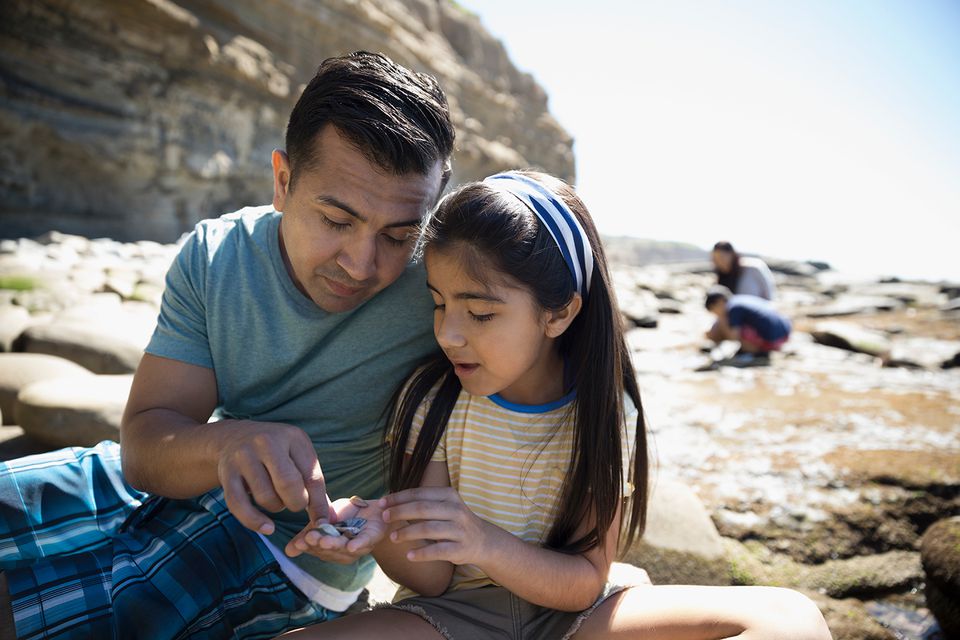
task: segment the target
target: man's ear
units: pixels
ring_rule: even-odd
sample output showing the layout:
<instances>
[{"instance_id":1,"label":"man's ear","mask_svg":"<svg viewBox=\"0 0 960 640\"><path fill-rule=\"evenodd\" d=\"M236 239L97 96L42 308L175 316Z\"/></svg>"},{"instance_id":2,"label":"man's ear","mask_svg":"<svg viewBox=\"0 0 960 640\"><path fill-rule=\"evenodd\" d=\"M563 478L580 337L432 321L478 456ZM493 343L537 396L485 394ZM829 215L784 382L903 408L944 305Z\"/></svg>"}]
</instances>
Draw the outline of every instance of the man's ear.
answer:
<instances>
[{"instance_id":1,"label":"man's ear","mask_svg":"<svg viewBox=\"0 0 960 640\"><path fill-rule=\"evenodd\" d=\"M576 292L566 306L561 309L554 311L548 311L546 317L545 333L547 337L556 338L563 334L577 316L581 310L583 302L580 294Z\"/></svg>"},{"instance_id":2,"label":"man's ear","mask_svg":"<svg viewBox=\"0 0 960 640\"><path fill-rule=\"evenodd\" d=\"M282 212L289 192L291 174L288 157L285 151L278 149L274 149L272 153L272 163L274 182L273 206L276 211Z\"/></svg>"}]
</instances>

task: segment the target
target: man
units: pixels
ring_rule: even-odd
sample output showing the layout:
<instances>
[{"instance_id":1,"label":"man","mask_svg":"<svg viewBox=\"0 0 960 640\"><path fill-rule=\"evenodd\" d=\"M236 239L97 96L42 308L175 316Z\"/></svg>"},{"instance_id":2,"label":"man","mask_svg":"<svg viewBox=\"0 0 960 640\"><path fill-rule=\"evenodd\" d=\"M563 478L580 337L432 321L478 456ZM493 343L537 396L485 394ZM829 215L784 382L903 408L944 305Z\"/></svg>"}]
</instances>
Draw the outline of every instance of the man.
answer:
<instances>
[{"instance_id":1,"label":"man","mask_svg":"<svg viewBox=\"0 0 960 640\"><path fill-rule=\"evenodd\" d=\"M718 318L716 325L706 336L718 342L725 340L735 340L740 342L740 350L728 363L737 366L752 366L769 364L770 351L779 350L789 337L791 330L791 323L787 318L775 310L767 300L751 295L733 295L725 286L717 285L708 290L705 302L706 308Z\"/></svg>"},{"instance_id":2,"label":"man","mask_svg":"<svg viewBox=\"0 0 960 640\"><path fill-rule=\"evenodd\" d=\"M114 443L15 461L0 467L0 538L12 541L0 547L0 624L14 622L20 637L66 632L64 637L265 637L335 616L354 601L373 570L362 536L308 555L292 549L295 535L339 514L326 496L379 495L383 491L381 428L390 394L414 365L434 348L431 330L432 305L420 266L409 264L419 225L447 182L454 135L445 98L433 78L409 71L382 56L363 52L324 61L291 113L284 151L273 151L274 206L248 209L197 225L171 268L156 331L135 375L121 427L122 450Z\"/></svg>"}]
</instances>

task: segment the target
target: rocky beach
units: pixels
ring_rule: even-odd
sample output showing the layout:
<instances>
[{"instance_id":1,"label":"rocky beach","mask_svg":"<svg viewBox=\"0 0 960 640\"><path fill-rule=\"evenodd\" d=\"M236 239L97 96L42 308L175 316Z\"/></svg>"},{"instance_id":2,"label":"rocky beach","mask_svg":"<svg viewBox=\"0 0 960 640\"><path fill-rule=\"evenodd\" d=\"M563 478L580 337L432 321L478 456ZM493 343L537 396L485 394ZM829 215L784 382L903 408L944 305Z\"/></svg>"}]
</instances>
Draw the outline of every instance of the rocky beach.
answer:
<instances>
[{"instance_id":1,"label":"rocky beach","mask_svg":"<svg viewBox=\"0 0 960 640\"><path fill-rule=\"evenodd\" d=\"M652 499L647 536L621 559L646 570L654 583L775 584L804 590L822 606L836 638L946 638L930 609L939 616L944 630L957 622L957 547L949 541L957 535L960 500L960 285L948 283L853 280L816 264L770 261L779 287L778 307L794 320L794 335L768 366L741 368L729 365L734 343L708 348L701 337L712 321L701 301L713 278L705 261L634 266L621 261L613 268L643 397L653 455ZM0 240L0 455L5 459L59 447L89 445L107 437L114 440L133 371L156 321L165 272L178 246L147 241L127 243L50 232L38 238ZM371 599L387 597L390 586L381 580L372 590Z\"/></svg>"}]
</instances>

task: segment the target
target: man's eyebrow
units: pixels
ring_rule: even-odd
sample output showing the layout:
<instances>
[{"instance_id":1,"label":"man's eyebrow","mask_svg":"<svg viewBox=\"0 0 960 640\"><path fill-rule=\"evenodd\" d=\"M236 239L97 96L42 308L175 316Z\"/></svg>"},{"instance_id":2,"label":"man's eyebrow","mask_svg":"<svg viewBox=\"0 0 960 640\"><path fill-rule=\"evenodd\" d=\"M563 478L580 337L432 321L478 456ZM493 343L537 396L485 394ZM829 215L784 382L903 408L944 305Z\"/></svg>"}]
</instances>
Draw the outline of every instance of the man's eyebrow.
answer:
<instances>
[{"instance_id":1,"label":"man's eyebrow","mask_svg":"<svg viewBox=\"0 0 960 640\"><path fill-rule=\"evenodd\" d=\"M493 303L506 304L504 300L487 292L474 292L468 291L457 293L453 297L458 300L476 300ZM427 281L427 287L439 295L441 295L439 291Z\"/></svg>"},{"instance_id":2,"label":"man's eyebrow","mask_svg":"<svg viewBox=\"0 0 960 640\"><path fill-rule=\"evenodd\" d=\"M364 223L368 222L368 218L361 214L349 205L332 196L320 195L314 199L320 204L331 206L340 209L351 216ZM418 217L417 218L388 224L383 228L419 227L422 223L422 218Z\"/></svg>"},{"instance_id":3,"label":"man's eyebrow","mask_svg":"<svg viewBox=\"0 0 960 640\"><path fill-rule=\"evenodd\" d=\"M332 196L324 195L318 195L315 199L318 203L334 207L342 210L348 214L362 222L366 222L369 220L349 205Z\"/></svg>"}]
</instances>

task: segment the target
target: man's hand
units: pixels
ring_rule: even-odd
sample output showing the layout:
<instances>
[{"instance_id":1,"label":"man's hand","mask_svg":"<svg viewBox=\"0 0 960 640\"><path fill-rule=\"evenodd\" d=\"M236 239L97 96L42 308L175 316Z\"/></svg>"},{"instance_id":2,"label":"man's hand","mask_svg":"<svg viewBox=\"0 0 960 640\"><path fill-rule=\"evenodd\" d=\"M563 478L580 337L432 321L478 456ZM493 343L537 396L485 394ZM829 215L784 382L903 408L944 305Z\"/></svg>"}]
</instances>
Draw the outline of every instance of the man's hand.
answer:
<instances>
[{"instance_id":1,"label":"man's hand","mask_svg":"<svg viewBox=\"0 0 960 640\"><path fill-rule=\"evenodd\" d=\"M320 465L312 443L304 431L289 424L246 422L234 426L236 436L225 445L220 455L217 472L229 510L243 525L252 530L267 535L274 531L274 523L253 504L275 513L285 509L295 512L306 510L311 522L327 519L330 506Z\"/></svg>"},{"instance_id":2,"label":"man's hand","mask_svg":"<svg viewBox=\"0 0 960 640\"><path fill-rule=\"evenodd\" d=\"M387 524L404 521L409 523L392 532L389 539L396 543L423 541L426 545L407 551L407 559L414 562L445 561L458 565L467 564L477 564L486 554L484 548L491 525L472 512L464 503L456 490L450 487L421 487L387 495L378 502L383 509L383 519Z\"/></svg>"},{"instance_id":3,"label":"man's hand","mask_svg":"<svg viewBox=\"0 0 960 640\"><path fill-rule=\"evenodd\" d=\"M285 553L292 558L303 553L308 553L326 561L342 564L348 564L371 552L376 544L386 536L387 528L381 517L381 509L376 501L366 501L355 498L342 498L331 503L327 519L312 519L302 531L288 543ZM323 535L315 529L319 524L346 520L355 517L365 518L367 522L355 537Z\"/></svg>"}]
</instances>

